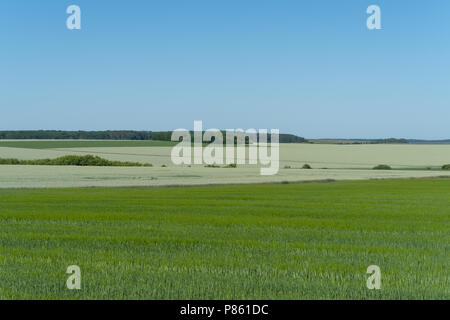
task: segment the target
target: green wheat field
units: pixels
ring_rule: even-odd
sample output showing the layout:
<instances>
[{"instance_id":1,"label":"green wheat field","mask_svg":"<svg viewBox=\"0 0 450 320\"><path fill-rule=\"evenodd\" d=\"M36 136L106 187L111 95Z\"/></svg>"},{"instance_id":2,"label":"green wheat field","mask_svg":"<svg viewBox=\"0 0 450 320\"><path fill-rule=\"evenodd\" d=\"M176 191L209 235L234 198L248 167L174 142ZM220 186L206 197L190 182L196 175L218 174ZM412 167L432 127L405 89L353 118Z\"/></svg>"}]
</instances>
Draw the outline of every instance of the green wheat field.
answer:
<instances>
[{"instance_id":1,"label":"green wheat field","mask_svg":"<svg viewBox=\"0 0 450 320\"><path fill-rule=\"evenodd\" d=\"M192 187L62 189L0 190L0 299L450 299L449 261L450 241L450 179L412 179L408 180L354 181L319 183ZM382 275L382 290L369 290L366 286L368 265L379 265ZM81 266L82 290L68 290L66 268L71 265Z\"/></svg>"}]
</instances>

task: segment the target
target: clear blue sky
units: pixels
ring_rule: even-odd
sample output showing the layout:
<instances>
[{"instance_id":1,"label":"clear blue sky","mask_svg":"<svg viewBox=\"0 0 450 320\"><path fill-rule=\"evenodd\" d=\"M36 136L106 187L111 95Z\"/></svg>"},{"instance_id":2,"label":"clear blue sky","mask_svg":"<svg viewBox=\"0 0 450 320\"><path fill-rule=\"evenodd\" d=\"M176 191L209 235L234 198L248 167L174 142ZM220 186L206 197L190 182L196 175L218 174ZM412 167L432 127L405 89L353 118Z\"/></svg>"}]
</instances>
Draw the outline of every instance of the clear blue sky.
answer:
<instances>
[{"instance_id":1,"label":"clear blue sky","mask_svg":"<svg viewBox=\"0 0 450 320\"><path fill-rule=\"evenodd\" d=\"M311 138L373 138L384 137L427 138L450 138L450 0L341 0L189 0L145 0L140 1L64 0L31 1L25 0L1 0L0 8L0 130L33 129L90 130L119 129L153 130L192 129L194 120L204 120L204 128L273 128ZM82 8L82 31L69 31L66 27L66 8L73 3ZM366 8L372 4L380 5L382 12L382 30L370 31L366 28Z\"/></svg>"}]
</instances>

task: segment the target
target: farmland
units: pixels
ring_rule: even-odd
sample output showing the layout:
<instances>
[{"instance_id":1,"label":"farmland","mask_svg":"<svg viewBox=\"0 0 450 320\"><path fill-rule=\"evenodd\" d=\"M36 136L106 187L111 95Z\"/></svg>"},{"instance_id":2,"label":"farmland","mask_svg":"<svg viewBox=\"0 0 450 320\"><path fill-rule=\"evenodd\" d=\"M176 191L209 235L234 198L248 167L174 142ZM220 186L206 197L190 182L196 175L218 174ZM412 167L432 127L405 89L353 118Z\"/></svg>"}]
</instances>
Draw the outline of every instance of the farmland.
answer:
<instances>
[{"instance_id":1,"label":"farmland","mask_svg":"<svg viewBox=\"0 0 450 320\"><path fill-rule=\"evenodd\" d=\"M302 144L280 144L280 157L281 165L300 166L307 162L316 168L357 168L366 169L382 163L388 164L396 168L424 168L428 166L438 167L450 162L450 144L432 145L406 144L349 145ZM43 158L55 158L62 155L73 154L92 154L120 161L137 161L171 165L170 152L174 143L166 141L143 141L77 140L0 140L0 158L16 158L28 160Z\"/></svg>"},{"instance_id":2,"label":"farmland","mask_svg":"<svg viewBox=\"0 0 450 320\"><path fill-rule=\"evenodd\" d=\"M448 264L450 179L429 179L429 177L450 177L450 171L439 170L442 165L450 162L450 145L332 145L282 144L280 152L280 172L273 176L261 176L257 167L241 164L236 168L207 168L203 166L174 166L170 159L171 143L147 141L0 141L0 157L32 160L73 155L94 155L113 161L152 163L155 167L101 167L0 165L0 299L311 299L446 299L450 298ZM82 270L82 290L72 291L66 289L66 267L78 264ZM373 264L380 266L382 273L382 290L372 291L365 287L367 267ZM377 164L389 164L394 170L371 170ZM309 181L327 181L327 183L296 183ZM301 169L306 162L314 169Z\"/></svg>"},{"instance_id":3,"label":"farmland","mask_svg":"<svg viewBox=\"0 0 450 320\"><path fill-rule=\"evenodd\" d=\"M94 155L113 161L127 161L153 164L154 168L104 168L52 167L0 166L0 188L97 187L187 185L286 182L310 181L331 179L336 180L350 180L435 177L440 176L450 176L450 171L440 171L441 166L450 162L450 145L342 145L280 144L280 172L274 176L260 176L258 168L247 165L239 165L237 169L207 168L200 166L174 166L171 161L170 154L172 147L169 142L147 141L100 141L74 140L12 141L0 141L0 158L14 158L26 160L53 158L69 155ZM372 168L380 163L392 166L396 170L375 172ZM313 170L301 170L306 162L312 166Z\"/></svg>"},{"instance_id":4,"label":"farmland","mask_svg":"<svg viewBox=\"0 0 450 320\"><path fill-rule=\"evenodd\" d=\"M306 184L173 188L0 190L0 221L2 228L0 236L0 298L63 299L81 298L94 299L398 299L450 299L449 284L448 253L450 240L449 197L450 179L414 180L356 181ZM82 272L82 290L69 291L65 287L67 265L80 265ZM380 266L382 273L382 290L374 291L366 289L366 268L373 264Z\"/></svg>"},{"instance_id":5,"label":"farmland","mask_svg":"<svg viewBox=\"0 0 450 320\"><path fill-rule=\"evenodd\" d=\"M259 176L259 169L253 168L239 168L235 169L194 167L190 168L184 167L85 167L59 166L40 166L0 165L0 189L9 188L60 188L83 187L146 187L233 184L284 183L291 183L312 181L337 180L400 179L434 177L450 177L450 171L400 170L379 171L375 170L347 169L330 169L326 170L318 169L307 170L297 169L281 169L277 175L271 176Z\"/></svg>"}]
</instances>

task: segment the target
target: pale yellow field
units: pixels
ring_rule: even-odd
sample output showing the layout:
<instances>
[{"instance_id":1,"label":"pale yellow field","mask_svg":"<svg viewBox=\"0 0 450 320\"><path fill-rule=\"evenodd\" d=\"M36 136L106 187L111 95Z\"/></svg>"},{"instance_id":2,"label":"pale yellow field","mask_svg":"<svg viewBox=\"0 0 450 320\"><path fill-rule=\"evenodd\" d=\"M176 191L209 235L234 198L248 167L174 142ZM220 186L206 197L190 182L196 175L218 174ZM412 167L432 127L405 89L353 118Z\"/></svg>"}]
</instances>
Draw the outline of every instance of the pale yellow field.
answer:
<instances>
[{"instance_id":1,"label":"pale yellow field","mask_svg":"<svg viewBox=\"0 0 450 320\"><path fill-rule=\"evenodd\" d=\"M86 167L6 166L0 165L0 188L70 187L111 186L151 186L174 185L201 185L206 184L290 182L333 179L334 180L346 180L450 176L450 171L410 170L376 171L371 169L374 165L387 164L399 169L438 167L450 162L450 145L346 145L282 144L280 150L280 172L274 176L260 176L258 167L242 166L234 169L214 168L206 168L202 166L182 167L173 165L170 158L171 147L113 147L50 149L28 149L0 147L0 157L26 159L52 158L72 154L94 154L111 160L132 161L154 164L154 167L145 168L135 167L124 168L120 167ZM311 170L299 169L307 162L315 169ZM168 165L163 169L161 165ZM289 165L291 169L284 169Z\"/></svg>"},{"instance_id":2,"label":"pale yellow field","mask_svg":"<svg viewBox=\"0 0 450 320\"><path fill-rule=\"evenodd\" d=\"M280 157L281 167L288 165L295 167L300 167L307 162L315 168L364 168L368 169L379 164L387 164L395 168L408 168L415 167L440 166L450 163L450 144L434 145L419 145L415 144L405 145L343 145L309 144L280 144ZM171 147L111 147L51 149L28 149L0 147L0 158L38 159L43 158L53 158L64 155L73 154L94 154L112 160L147 162L156 165L172 165L170 157Z\"/></svg>"},{"instance_id":3,"label":"pale yellow field","mask_svg":"<svg viewBox=\"0 0 450 320\"><path fill-rule=\"evenodd\" d=\"M157 167L84 167L60 166L16 166L2 165L0 169L0 188L45 188L78 187L158 186L195 185L220 184L244 184L257 183L313 181L330 179L337 180L363 180L370 179L415 178L439 176L446 176L450 178L450 172L438 172L397 170L391 171L380 171L356 169L314 169L310 170L298 169L281 169L276 176L261 176L258 169L250 168L239 168L235 169L194 167L190 168L182 167L169 167L165 168Z\"/></svg>"}]
</instances>

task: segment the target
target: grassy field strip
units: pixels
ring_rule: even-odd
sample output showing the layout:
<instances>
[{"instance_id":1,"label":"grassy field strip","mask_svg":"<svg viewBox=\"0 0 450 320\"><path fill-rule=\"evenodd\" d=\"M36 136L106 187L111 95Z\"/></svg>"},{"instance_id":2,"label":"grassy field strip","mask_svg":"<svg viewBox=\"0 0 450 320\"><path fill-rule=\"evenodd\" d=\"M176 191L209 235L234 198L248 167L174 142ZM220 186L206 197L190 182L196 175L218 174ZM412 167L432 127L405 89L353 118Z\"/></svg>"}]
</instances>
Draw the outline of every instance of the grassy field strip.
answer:
<instances>
[{"instance_id":1,"label":"grassy field strip","mask_svg":"<svg viewBox=\"0 0 450 320\"><path fill-rule=\"evenodd\" d=\"M316 169L309 170L283 169L275 176L260 176L258 168L237 168L233 169L194 167L190 168L184 167L172 167L168 168L154 167L143 168L139 167L86 167L64 166L40 166L0 165L0 188L37 188L80 187L163 186L187 185L226 184L244 184L255 183L313 181L330 179L337 180L356 180L416 177L417 178L443 176L450 177L450 171L430 171L394 170L390 171L362 170L330 169L326 170Z\"/></svg>"},{"instance_id":2,"label":"grassy field strip","mask_svg":"<svg viewBox=\"0 0 450 320\"><path fill-rule=\"evenodd\" d=\"M450 299L449 251L450 235L450 179L422 180L355 181L288 185L224 186L190 188L0 190L0 299L276 299ZM82 290L69 291L65 287L67 265L80 265L82 272ZM366 268L373 264L380 266L382 273L382 290L374 291L366 289Z\"/></svg>"}]
</instances>

